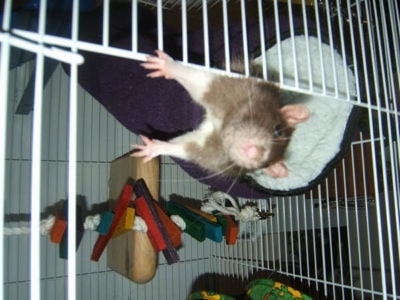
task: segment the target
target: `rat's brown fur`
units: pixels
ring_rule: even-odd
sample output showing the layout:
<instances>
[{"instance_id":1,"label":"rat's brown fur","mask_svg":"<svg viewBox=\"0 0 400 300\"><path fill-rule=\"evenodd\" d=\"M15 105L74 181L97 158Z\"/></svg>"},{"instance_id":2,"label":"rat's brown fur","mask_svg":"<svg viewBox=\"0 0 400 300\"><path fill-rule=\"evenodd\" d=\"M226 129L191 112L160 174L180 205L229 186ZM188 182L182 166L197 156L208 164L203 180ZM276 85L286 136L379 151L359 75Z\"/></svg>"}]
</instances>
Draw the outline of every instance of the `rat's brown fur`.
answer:
<instances>
[{"instance_id":1,"label":"rat's brown fur","mask_svg":"<svg viewBox=\"0 0 400 300\"><path fill-rule=\"evenodd\" d=\"M216 173L224 171L227 175L237 175L243 172L265 167L282 159L293 129L288 126L280 114L279 89L276 85L253 78L233 78L222 76L213 80L202 101L212 115L222 121L222 127L207 137L204 148L195 143L190 143L186 149L190 155L190 159L201 166ZM267 160L260 160L256 168L244 165L238 165L229 154L229 146L232 142L226 140L232 138L247 138L244 134L248 135L256 133L262 148L271 149ZM284 129L280 137L274 137L274 127L278 123ZM236 137L236 133L241 130L245 132L242 136Z\"/></svg>"}]
</instances>

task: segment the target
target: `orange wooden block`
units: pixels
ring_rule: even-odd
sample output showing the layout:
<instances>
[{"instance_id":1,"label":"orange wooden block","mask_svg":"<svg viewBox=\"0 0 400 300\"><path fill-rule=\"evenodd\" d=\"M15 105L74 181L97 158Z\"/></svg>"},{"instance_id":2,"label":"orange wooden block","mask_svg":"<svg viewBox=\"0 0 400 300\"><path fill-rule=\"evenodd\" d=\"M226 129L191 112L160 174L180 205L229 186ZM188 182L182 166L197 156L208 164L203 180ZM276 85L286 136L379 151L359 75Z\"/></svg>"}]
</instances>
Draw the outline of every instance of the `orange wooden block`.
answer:
<instances>
[{"instance_id":1,"label":"orange wooden block","mask_svg":"<svg viewBox=\"0 0 400 300\"><path fill-rule=\"evenodd\" d=\"M224 215L227 221L226 230L226 244L231 245L232 245L236 244L237 240L238 232L238 227L236 223L230 215Z\"/></svg>"},{"instance_id":2,"label":"orange wooden block","mask_svg":"<svg viewBox=\"0 0 400 300\"><path fill-rule=\"evenodd\" d=\"M66 230L67 226L67 221L62 219L58 216L56 215L55 223L54 224L50 231L50 238L51 242L58 244L60 244Z\"/></svg>"},{"instance_id":3,"label":"orange wooden block","mask_svg":"<svg viewBox=\"0 0 400 300\"><path fill-rule=\"evenodd\" d=\"M192 207L188 205L185 205L186 209L187 208L198 215L212 222L218 223L217 222L217 217L212 214L208 213Z\"/></svg>"},{"instance_id":4,"label":"orange wooden block","mask_svg":"<svg viewBox=\"0 0 400 300\"><path fill-rule=\"evenodd\" d=\"M112 238L114 238L132 230L132 228L134 224L135 213L135 209L131 207L128 207L124 214L118 223L113 234L112 233Z\"/></svg>"},{"instance_id":5,"label":"orange wooden block","mask_svg":"<svg viewBox=\"0 0 400 300\"><path fill-rule=\"evenodd\" d=\"M181 238L181 231L177 225L171 220L165 212L164 212L156 201L154 201L154 202L157 212L166 231L171 240L173 247L176 248L180 247L182 243Z\"/></svg>"}]
</instances>

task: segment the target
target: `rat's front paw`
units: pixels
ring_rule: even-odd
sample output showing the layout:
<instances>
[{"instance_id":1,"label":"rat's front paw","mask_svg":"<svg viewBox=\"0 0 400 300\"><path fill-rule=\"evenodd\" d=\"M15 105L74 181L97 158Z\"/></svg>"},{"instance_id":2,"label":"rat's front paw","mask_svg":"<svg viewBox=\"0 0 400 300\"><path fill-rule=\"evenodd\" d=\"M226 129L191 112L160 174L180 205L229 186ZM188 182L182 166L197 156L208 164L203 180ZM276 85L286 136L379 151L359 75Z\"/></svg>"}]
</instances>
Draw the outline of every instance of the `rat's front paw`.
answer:
<instances>
[{"instance_id":1,"label":"rat's front paw","mask_svg":"<svg viewBox=\"0 0 400 300\"><path fill-rule=\"evenodd\" d=\"M173 74L172 76L171 69L173 68L174 60L168 55L164 52L160 50L156 50L156 52L157 56L147 56L146 61L147 62L142 63L141 66L149 70L154 70L154 71L146 75L149 77L153 78L160 77L164 77L167 79L173 79Z\"/></svg>"},{"instance_id":2,"label":"rat's front paw","mask_svg":"<svg viewBox=\"0 0 400 300\"><path fill-rule=\"evenodd\" d=\"M138 157L142 157L144 158L144 162L147 162L156 157L162 154L163 146L164 142L157 140L153 140L141 135L142 136L140 136L144 144L142 145L136 144L132 145L133 149L138 151L133 152L130 156Z\"/></svg>"}]
</instances>

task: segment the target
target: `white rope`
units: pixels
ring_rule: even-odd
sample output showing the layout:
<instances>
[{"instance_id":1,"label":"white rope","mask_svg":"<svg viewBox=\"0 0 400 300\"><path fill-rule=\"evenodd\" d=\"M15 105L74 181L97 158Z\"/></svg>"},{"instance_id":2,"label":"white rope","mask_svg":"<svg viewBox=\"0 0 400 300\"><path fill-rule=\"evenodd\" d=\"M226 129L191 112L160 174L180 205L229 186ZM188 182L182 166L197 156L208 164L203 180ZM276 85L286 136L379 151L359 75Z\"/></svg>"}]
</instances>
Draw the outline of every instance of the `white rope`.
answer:
<instances>
[{"instance_id":1,"label":"white rope","mask_svg":"<svg viewBox=\"0 0 400 300\"><path fill-rule=\"evenodd\" d=\"M83 224L84 229L94 231L96 230L101 221L101 214L97 214L92 216L87 216ZM40 221L40 233L43 235L48 235L50 231L54 225L55 221L55 215L50 215L45 219ZM29 234L31 231L30 227L22 226L18 227L4 227L4 235L18 235ZM135 215L134 223L132 229L140 232L147 233L148 228L145 222L141 217ZM182 220L183 224L185 222Z\"/></svg>"},{"instance_id":2,"label":"white rope","mask_svg":"<svg viewBox=\"0 0 400 300\"><path fill-rule=\"evenodd\" d=\"M55 222L55 217L54 215L50 215L45 219L40 221L40 232L42 235L46 235L49 233Z\"/></svg>"},{"instance_id":3,"label":"white rope","mask_svg":"<svg viewBox=\"0 0 400 300\"><path fill-rule=\"evenodd\" d=\"M4 228L4 235L16 235L29 234L30 232L30 227L13 227L11 228Z\"/></svg>"},{"instance_id":4,"label":"white rope","mask_svg":"<svg viewBox=\"0 0 400 300\"><path fill-rule=\"evenodd\" d=\"M99 214L97 214L93 216L88 216L86 217L83 225L85 230L91 230L93 231L97 229L98 225L99 225L101 220L101 215Z\"/></svg>"},{"instance_id":5,"label":"white rope","mask_svg":"<svg viewBox=\"0 0 400 300\"><path fill-rule=\"evenodd\" d=\"M132 228L134 230L139 231L143 233L147 233L148 229L147 225L144 220L140 217L135 215L134 224Z\"/></svg>"},{"instance_id":6,"label":"white rope","mask_svg":"<svg viewBox=\"0 0 400 300\"><path fill-rule=\"evenodd\" d=\"M260 215L259 214L256 207L252 205L246 205L240 209L236 202L234 198L227 194L219 191L210 195L207 201L202 204L201 210L205 212L211 213L216 210L221 212L225 214L233 215L236 220L246 222L252 221L256 221L260 219ZM225 201L227 200L231 201L232 207L225 207Z\"/></svg>"},{"instance_id":7,"label":"white rope","mask_svg":"<svg viewBox=\"0 0 400 300\"><path fill-rule=\"evenodd\" d=\"M18 227L5 227L4 230L4 235L17 235L30 234L31 230L30 227L22 226ZM43 235L47 235L53 226L55 221L55 217L51 214L48 218L40 221L40 234Z\"/></svg>"},{"instance_id":8,"label":"white rope","mask_svg":"<svg viewBox=\"0 0 400 300\"><path fill-rule=\"evenodd\" d=\"M171 219L182 231L185 230L186 226L186 223L185 222L180 216L176 215L171 215L170 217Z\"/></svg>"}]
</instances>

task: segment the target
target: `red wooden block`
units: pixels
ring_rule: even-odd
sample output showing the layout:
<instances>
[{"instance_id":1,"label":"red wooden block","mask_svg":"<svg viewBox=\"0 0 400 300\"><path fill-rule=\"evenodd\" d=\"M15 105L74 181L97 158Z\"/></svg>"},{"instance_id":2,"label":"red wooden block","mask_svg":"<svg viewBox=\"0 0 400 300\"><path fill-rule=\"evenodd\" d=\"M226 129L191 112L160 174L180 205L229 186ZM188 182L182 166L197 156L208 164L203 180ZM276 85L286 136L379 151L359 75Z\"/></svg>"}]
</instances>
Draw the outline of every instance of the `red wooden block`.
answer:
<instances>
[{"instance_id":1,"label":"red wooden block","mask_svg":"<svg viewBox=\"0 0 400 300\"><path fill-rule=\"evenodd\" d=\"M171 240L173 247L176 248L180 247L182 243L181 238L181 231L177 225L171 220L165 212L164 212L156 201L154 201L155 206L158 214L167 232L167 233Z\"/></svg>"},{"instance_id":2,"label":"red wooden block","mask_svg":"<svg viewBox=\"0 0 400 300\"><path fill-rule=\"evenodd\" d=\"M230 215L224 215L227 221L226 234L226 244L231 245L232 245L236 244L237 240L238 232L238 227L236 223Z\"/></svg>"},{"instance_id":3,"label":"red wooden block","mask_svg":"<svg viewBox=\"0 0 400 300\"><path fill-rule=\"evenodd\" d=\"M123 215L129 204L132 198L133 193L133 189L132 185L126 184L123 189L119 198L114 207L114 217L110 227L109 232L105 235L99 235L99 236L94 246L91 258L94 261L98 261L101 255L108 243L119 221Z\"/></svg>"},{"instance_id":4,"label":"red wooden block","mask_svg":"<svg viewBox=\"0 0 400 300\"><path fill-rule=\"evenodd\" d=\"M53 226L50 231L50 238L51 242L58 244L60 244L66 230L67 226L67 221L60 218L60 217L57 213L55 217L56 218Z\"/></svg>"},{"instance_id":5,"label":"red wooden block","mask_svg":"<svg viewBox=\"0 0 400 300\"><path fill-rule=\"evenodd\" d=\"M139 216L143 218L148 228L147 234L153 247L156 252L159 252L167 248L167 245L157 224L144 197L142 196L135 200L136 211Z\"/></svg>"}]
</instances>

